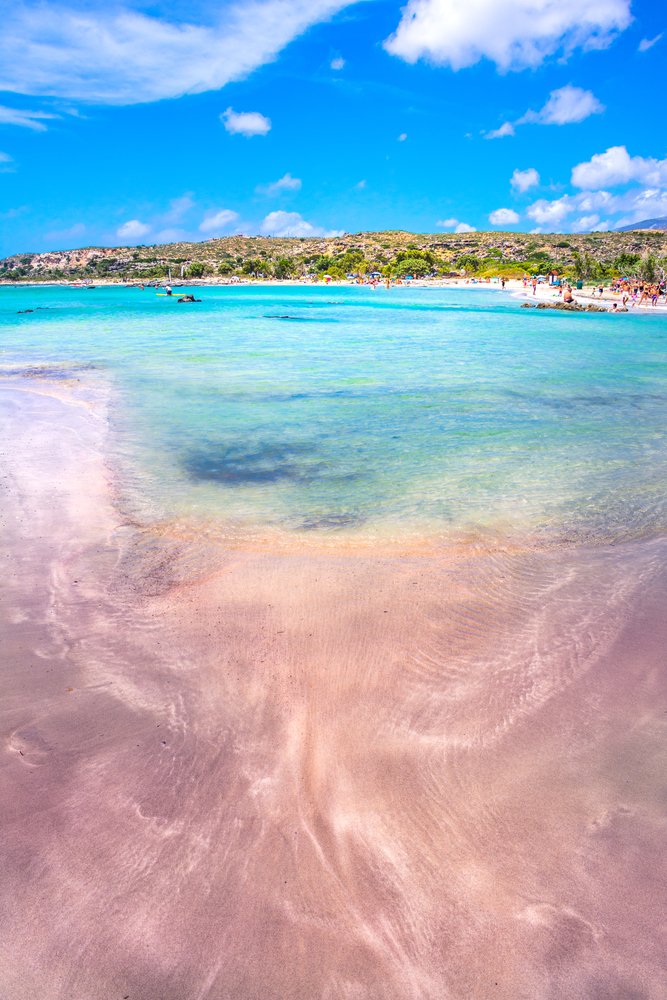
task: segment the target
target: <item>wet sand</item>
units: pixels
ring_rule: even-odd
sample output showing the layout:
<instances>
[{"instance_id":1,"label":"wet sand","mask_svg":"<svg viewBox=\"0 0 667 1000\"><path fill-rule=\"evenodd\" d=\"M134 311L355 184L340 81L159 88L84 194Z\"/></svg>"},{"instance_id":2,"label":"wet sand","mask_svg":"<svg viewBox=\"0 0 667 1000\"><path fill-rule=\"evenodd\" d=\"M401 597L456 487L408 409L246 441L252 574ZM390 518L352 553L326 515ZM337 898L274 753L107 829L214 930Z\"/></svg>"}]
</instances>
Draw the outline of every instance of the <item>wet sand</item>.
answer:
<instances>
[{"instance_id":1,"label":"wet sand","mask_svg":"<svg viewBox=\"0 0 667 1000\"><path fill-rule=\"evenodd\" d=\"M103 408L87 406L76 394L26 382L1 388L0 410L6 431L0 458L3 559L0 790L0 996L5 1000L191 1000L488 1000L660 1000L667 996L666 856L667 692L667 542L656 540L611 548L510 551L376 555L341 546L339 551L227 551L184 574L188 554L121 518L104 461L106 426Z\"/></svg>"}]
</instances>

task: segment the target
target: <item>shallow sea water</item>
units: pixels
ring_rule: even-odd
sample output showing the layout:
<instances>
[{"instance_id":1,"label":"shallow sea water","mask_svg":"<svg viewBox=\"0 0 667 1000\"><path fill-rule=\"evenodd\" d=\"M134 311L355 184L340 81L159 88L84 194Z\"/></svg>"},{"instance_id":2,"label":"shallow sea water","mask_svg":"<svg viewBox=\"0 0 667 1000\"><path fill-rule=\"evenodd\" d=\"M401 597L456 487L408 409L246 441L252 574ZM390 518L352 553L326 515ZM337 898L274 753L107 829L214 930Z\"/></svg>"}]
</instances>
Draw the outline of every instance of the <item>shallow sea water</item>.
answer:
<instances>
[{"instance_id":1,"label":"shallow sea water","mask_svg":"<svg viewBox=\"0 0 667 1000\"><path fill-rule=\"evenodd\" d=\"M373 291L350 287L198 288L202 303L183 306L148 289L0 288L0 364L4 370L60 370L110 379L116 395L113 413L115 451L143 517L216 521L241 532L250 526L387 536L408 533L469 537L474 534L613 540L663 532L667 515L667 319L659 316L563 315L520 309L520 302L491 290L399 288Z\"/></svg>"},{"instance_id":2,"label":"shallow sea water","mask_svg":"<svg viewBox=\"0 0 667 1000\"><path fill-rule=\"evenodd\" d=\"M13 375L0 399L6 436L0 455L3 658L0 664L0 869L0 994L16 1000L156 1000L631 1000L665 1000L664 847L667 758L667 511L667 323L664 317L540 314L490 290L284 288L201 288L202 304L187 306L134 289L0 288L0 371Z\"/></svg>"}]
</instances>

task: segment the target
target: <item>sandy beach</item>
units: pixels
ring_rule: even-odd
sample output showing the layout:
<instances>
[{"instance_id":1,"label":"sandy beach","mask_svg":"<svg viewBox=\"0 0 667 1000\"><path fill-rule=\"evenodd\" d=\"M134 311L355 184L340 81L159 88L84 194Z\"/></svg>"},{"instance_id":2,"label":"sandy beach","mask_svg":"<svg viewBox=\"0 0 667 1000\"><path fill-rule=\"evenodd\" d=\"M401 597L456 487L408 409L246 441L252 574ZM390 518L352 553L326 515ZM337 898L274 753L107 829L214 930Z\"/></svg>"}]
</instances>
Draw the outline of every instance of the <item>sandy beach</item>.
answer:
<instances>
[{"instance_id":1,"label":"sandy beach","mask_svg":"<svg viewBox=\"0 0 667 1000\"><path fill-rule=\"evenodd\" d=\"M591 551L554 549L372 556L345 545L336 552L231 551L185 579L169 569L184 553L120 516L105 455L107 428L104 401L89 402L77 387L25 379L2 384L3 618L1 812L3 816L0 993L11 1000L206 999L214 1000L554 998L664 998L665 732L667 723L665 542L657 540Z\"/></svg>"}]
</instances>

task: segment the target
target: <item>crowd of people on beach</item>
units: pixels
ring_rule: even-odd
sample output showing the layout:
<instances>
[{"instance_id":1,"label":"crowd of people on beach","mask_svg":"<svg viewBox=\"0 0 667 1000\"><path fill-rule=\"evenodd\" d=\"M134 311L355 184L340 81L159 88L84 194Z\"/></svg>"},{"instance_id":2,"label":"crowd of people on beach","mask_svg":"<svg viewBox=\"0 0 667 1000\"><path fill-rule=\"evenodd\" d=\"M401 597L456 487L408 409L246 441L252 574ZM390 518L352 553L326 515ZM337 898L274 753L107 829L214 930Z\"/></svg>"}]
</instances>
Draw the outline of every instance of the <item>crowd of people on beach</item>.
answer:
<instances>
[{"instance_id":1,"label":"crowd of people on beach","mask_svg":"<svg viewBox=\"0 0 667 1000\"><path fill-rule=\"evenodd\" d=\"M665 279L652 283L637 279L618 279L612 282L611 289L612 293L621 295L622 302L624 307L645 306L657 307L661 297L667 305L667 283ZM601 298L604 291L604 287L599 285L598 291Z\"/></svg>"},{"instance_id":2,"label":"crowd of people on beach","mask_svg":"<svg viewBox=\"0 0 667 1000\"><path fill-rule=\"evenodd\" d=\"M620 297L621 311L625 311L636 306L655 307L661 304L660 299L667 306L667 279L662 279L653 283L640 279L623 279L613 279L608 289L601 283L593 287L590 293L591 298L608 299L609 294ZM575 301L574 295L571 284L559 280L553 284L557 293L567 305ZM525 278L523 284L526 289L530 281L533 295L537 292L538 280L534 277L531 279ZM614 302L612 311L618 310L619 302ZM583 291L581 282L576 285L578 290ZM584 292L585 298L589 294Z\"/></svg>"}]
</instances>

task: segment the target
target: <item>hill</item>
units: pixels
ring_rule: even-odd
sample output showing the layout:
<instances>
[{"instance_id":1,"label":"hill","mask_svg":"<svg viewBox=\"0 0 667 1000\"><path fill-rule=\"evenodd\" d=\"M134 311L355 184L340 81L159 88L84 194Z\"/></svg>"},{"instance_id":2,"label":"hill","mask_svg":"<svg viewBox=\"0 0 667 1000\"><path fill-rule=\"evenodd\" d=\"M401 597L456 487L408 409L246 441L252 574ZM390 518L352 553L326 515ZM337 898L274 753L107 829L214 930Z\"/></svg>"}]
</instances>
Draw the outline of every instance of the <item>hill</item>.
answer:
<instances>
[{"instance_id":1,"label":"hill","mask_svg":"<svg viewBox=\"0 0 667 1000\"><path fill-rule=\"evenodd\" d=\"M619 228L616 232L627 232L647 230L667 231L667 217L660 217L662 218L650 219L641 221L628 226Z\"/></svg>"},{"instance_id":2,"label":"hill","mask_svg":"<svg viewBox=\"0 0 667 1000\"><path fill-rule=\"evenodd\" d=\"M554 269L577 276L598 278L620 272L633 273L646 265L650 270L660 265L667 254L667 232L636 231L567 235L510 233L416 234L399 231L350 234L337 237L284 238L237 235L203 241L149 246L103 248L95 247L39 253L15 254L0 261L0 282L80 280L143 281L162 279L171 271L173 279L225 280L234 275L283 278L309 274L343 276L348 273L419 274L447 273L464 270L468 274L517 276Z\"/></svg>"}]
</instances>

